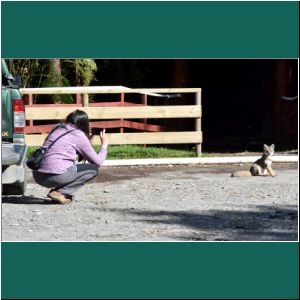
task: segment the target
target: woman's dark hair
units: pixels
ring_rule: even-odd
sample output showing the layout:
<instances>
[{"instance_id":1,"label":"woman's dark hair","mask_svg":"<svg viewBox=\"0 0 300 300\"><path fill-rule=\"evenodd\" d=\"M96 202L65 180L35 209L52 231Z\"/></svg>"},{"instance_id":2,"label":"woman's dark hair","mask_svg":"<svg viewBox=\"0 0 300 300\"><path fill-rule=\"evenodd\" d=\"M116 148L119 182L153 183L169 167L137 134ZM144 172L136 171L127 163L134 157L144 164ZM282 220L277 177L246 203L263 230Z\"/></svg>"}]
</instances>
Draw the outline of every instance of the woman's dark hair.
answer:
<instances>
[{"instance_id":1,"label":"woman's dark hair","mask_svg":"<svg viewBox=\"0 0 300 300\"><path fill-rule=\"evenodd\" d=\"M68 123L74 124L78 129L82 130L89 139L90 139L90 135L89 120L88 115L83 111L79 110L75 110L67 116L66 121Z\"/></svg>"},{"instance_id":2,"label":"woman's dark hair","mask_svg":"<svg viewBox=\"0 0 300 300\"><path fill-rule=\"evenodd\" d=\"M89 123L89 119L87 114L83 111L79 110L75 110L66 117L66 123L70 123L73 124L79 129L84 132L86 136L90 139L91 139L90 132ZM78 153L78 160L79 162L83 160L83 156Z\"/></svg>"}]
</instances>

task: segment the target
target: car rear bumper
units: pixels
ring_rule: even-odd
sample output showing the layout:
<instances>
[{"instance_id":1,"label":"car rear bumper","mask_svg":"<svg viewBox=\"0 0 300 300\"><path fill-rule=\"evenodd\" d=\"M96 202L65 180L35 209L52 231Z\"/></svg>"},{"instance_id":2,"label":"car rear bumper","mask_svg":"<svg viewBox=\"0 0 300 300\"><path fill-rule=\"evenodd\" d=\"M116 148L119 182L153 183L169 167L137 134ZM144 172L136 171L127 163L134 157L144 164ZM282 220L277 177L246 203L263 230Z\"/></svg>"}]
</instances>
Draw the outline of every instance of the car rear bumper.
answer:
<instances>
[{"instance_id":1,"label":"car rear bumper","mask_svg":"<svg viewBox=\"0 0 300 300\"><path fill-rule=\"evenodd\" d=\"M18 182L24 182L25 178L25 169L26 149L26 145L18 144L2 144L2 184L12 184Z\"/></svg>"}]
</instances>

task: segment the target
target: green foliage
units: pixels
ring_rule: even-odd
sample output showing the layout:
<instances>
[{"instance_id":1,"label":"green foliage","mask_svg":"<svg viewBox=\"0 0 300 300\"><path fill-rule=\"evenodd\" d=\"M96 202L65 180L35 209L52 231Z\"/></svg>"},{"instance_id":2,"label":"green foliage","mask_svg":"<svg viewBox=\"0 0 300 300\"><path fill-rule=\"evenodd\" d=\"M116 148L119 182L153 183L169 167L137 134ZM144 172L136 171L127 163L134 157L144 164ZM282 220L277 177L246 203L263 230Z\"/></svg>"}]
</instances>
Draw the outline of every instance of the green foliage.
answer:
<instances>
[{"instance_id":1,"label":"green foliage","mask_svg":"<svg viewBox=\"0 0 300 300\"><path fill-rule=\"evenodd\" d=\"M94 78L94 75L97 70L97 66L94 60L92 59L75 59L73 62L75 69L77 85L80 86L89 86L89 85Z\"/></svg>"},{"instance_id":2,"label":"green foliage","mask_svg":"<svg viewBox=\"0 0 300 300\"><path fill-rule=\"evenodd\" d=\"M34 87L32 88L44 87L79 86L87 86L91 83L95 76L95 72L97 71L97 66L95 60L91 59L9 59L8 61L10 69L14 75L20 75L23 79L24 83L23 87L25 88ZM51 95L50 97L53 103L73 103L73 99L71 95ZM35 95L34 102L38 101L39 97Z\"/></svg>"},{"instance_id":3,"label":"green foliage","mask_svg":"<svg viewBox=\"0 0 300 300\"><path fill-rule=\"evenodd\" d=\"M95 60L91 59L8 59L9 67L13 74L22 76L24 83L24 87L35 87L70 86L83 85L88 86L94 78L97 67Z\"/></svg>"},{"instance_id":4,"label":"green foliage","mask_svg":"<svg viewBox=\"0 0 300 300\"><path fill-rule=\"evenodd\" d=\"M40 147L32 146L28 146L27 149L26 155L26 159L28 159L31 154Z\"/></svg>"},{"instance_id":5,"label":"green foliage","mask_svg":"<svg viewBox=\"0 0 300 300\"><path fill-rule=\"evenodd\" d=\"M41 82L42 82L44 77L46 74L46 69L47 63L46 65L45 60L39 59L8 59L9 68L13 75L20 75L23 79L24 84L23 86L24 88L33 87L40 87Z\"/></svg>"}]
</instances>

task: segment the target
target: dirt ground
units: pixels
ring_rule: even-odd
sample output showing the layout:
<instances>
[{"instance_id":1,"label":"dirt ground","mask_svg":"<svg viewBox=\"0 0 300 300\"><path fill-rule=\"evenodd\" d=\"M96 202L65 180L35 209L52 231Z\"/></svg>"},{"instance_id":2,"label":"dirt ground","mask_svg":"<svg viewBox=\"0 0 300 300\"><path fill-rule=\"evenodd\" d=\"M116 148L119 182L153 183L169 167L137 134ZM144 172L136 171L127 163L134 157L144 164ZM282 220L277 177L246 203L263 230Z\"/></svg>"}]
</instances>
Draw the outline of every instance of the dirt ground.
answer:
<instances>
[{"instance_id":1,"label":"dirt ground","mask_svg":"<svg viewBox=\"0 0 300 300\"><path fill-rule=\"evenodd\" d=\"M298 239L298 163L273 163L274 170L278 173L278 177L255 177L233 178L229 176L233 171L249 169L249 165L206 165L135 167L102 167L99 176L79 190L73 203L66 205L57 205L45 196L48 190L35 184L28 169L28 187L25 197L2 197L2 241L9 241L294 241Z\"/></svg>"}]
</instances>

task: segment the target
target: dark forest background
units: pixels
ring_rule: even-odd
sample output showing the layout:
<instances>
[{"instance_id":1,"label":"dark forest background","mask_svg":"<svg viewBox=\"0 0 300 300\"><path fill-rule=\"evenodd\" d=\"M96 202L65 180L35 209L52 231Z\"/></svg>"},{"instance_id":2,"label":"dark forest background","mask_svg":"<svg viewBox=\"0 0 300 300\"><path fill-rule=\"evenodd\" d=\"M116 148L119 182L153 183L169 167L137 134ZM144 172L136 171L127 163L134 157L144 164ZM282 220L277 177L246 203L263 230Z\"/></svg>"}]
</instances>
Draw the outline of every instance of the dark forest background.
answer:
<instances>
[{"instance_id":1,"label":"dark forest background","mask_svg":"<svg viewBox=\"0 0 300 300\"><path fill-rule=\"evenodd\" d=\"M298 60L294 59L51 59L37 60L18 60L9 60L10 68L14 73L22 76L24 80L24 87L73 86L124 86L132 88L190 88L194 87L202 88L202 111L203 151L217 151L255 150L260 151L263 143L274 143L282 149L298 148L298 99L291 101L284 101L282 96L295 97L298 92ZM194 104L194 95L182 95L182 97L169 99L155 98L149 100L149 104L160 105ZM163 124L174 130L193 130L194 124L192 120L162 120ZM35 103L71 103L75 100L70 96L66 95L57 97L41 96L34 99ZM94 95L91 101L103 101L104 96ZM112 96L105 96L105 101L113 101ZM135 97L126 101L138 101Z\"/></svg>"}]
</instances>

